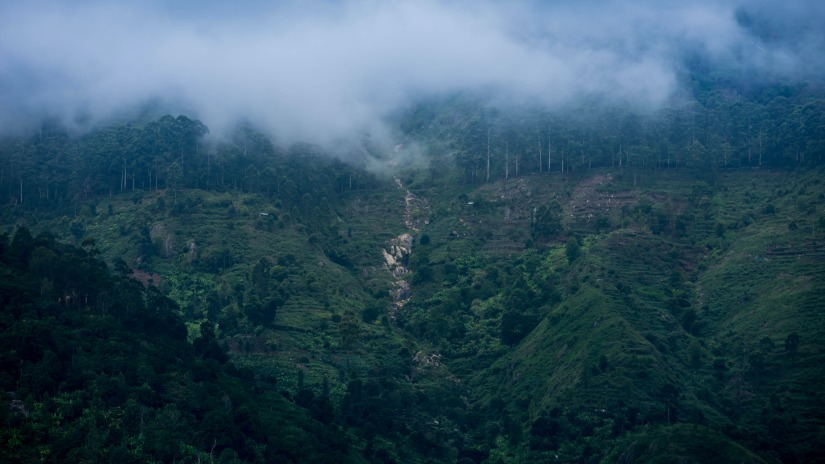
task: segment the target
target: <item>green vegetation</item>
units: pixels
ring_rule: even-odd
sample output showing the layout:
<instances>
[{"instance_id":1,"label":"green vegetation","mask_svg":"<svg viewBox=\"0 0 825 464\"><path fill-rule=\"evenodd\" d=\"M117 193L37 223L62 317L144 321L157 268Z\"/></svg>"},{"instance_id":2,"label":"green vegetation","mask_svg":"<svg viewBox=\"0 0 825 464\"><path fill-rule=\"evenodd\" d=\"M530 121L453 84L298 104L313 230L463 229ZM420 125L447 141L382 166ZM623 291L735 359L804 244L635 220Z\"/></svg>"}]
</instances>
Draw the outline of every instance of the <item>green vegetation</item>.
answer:
<instances>
[{"instance_id":1,"label":"green vegetation","mask_svg":"<svg viewBox=\"0 0 825 464\"><path fill-rule=\"evenodd\" d=\"M428 166L399 168L396 179L366 171L366 158L343 163L306 144L280 148L247 125L223 142L204 141L207 127L184 116L105 128L76 139L54 124L32 137L3 139L0 148L3 235L0 244L2 323L0 370L3 461L232 462L703 462L815 462L825 443L825 405L818 391L825 379L822 310L825 293L822 101L801 95L731 102L698 95L703 103L644 116L626 109L600 108L579 119L538 111L489 112L483 101L464 95L427 104L397 120L402 135L425 146ZM367 156L388 156L367 144ZM487 163L488 141L496 147Z\"/></svg>"},{"instance_id":2,"label":"green vegetation","mask_svg":"<svg viewBox=\"0 0 825 464\"><path fill-rule=\"evenodd\" d=\"M232 365L216 337L212 323L203 322L193 343L186 342L186 329L178 314L178 305L153 287L108 271L92 241L85 242L83 249L61 244L48 235L31 236L26 228L19 228L10 243L5 234L0 241L0 297L3 302L0 381L6 395L0 411L4 425L1 435L0 459L6 462L172 462L193 462L218 459L222 462L261 461L333 461L353 450L353 438L329 425L329 397L291 401L289 393L279 394L275 380Z\"/></svg>"}]
</instances>

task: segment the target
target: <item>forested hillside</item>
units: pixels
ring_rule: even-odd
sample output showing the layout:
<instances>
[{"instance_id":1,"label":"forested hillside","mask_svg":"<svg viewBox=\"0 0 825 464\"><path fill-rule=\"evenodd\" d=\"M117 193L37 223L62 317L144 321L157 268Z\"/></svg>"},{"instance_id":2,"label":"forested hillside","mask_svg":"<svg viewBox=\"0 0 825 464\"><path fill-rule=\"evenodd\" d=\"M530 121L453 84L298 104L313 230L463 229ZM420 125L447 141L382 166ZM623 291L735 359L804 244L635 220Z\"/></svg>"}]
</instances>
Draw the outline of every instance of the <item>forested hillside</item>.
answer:
<instances>
[{"instance_id":1,"label":"forested hillside","mask_svg":"<svg viewBox=\"0 0 825 464\"><path fill-rule=\"evenodd\" d=\"M93 239L84 240L82 248L60 243L47 233L32 237L27 228L19 228L11 241L5 233L0 241L0 271L2 275L2 388L5 393L2 408L3 462L199 462L206 461L338 461L355 452L346 433L329 424L331 405L328 395L293 401L288 393L278 394L276 380L256 375L253 370L234 366L216 338L215 325L204 321L190 344L178 305L153 286L146 287L128 276L129 267L121 260L108 270Z\"/></svg>"},{"instance_id":2,"label":"forested hillside","mask_svg":"<svg viewBox=\"0 0 825 464\"><path fill-rule=\"evenodd\" d=\"M684 168L710 176L722 170L738 168L793 168L818 166L825 162L825 101L801 89L785 89L777 96L773 87L748 98L717 88L700 96L653 112L594 103L555 111L539 108L495 108L483 97L465 93L418 105L395 116L399 132L410 142L427 144L432 169L444 168L443 173L458 168L463 182L475 184L539 173L580 173L603 167L641 171ZM119 124L73 138L58 121L44 122L41 128L25 138L6 139L2 142L3 171L0 188L7 200L29 209L68 212L80 202L131 191L135 196L163 190L173 194L182 189L252 192L295 205L307 194L316 201L337 192L375 187L375 180L362 170L372 159L393 159L392 151L364 136L357 149L338 154L350 162L345 163L318 156L323 149L305 143L280 148L248 124L238 126L230 136L205 144L208 129L202 122L183 115L174 117L168 115L156 120ZM404 161L403 151L396 161Z\"/></svg>"},{"instance_id":3,"label":"forested hillside","mask_svg":"<svg viewBox=\"0 0 825 464\"><path fill-rule=\"evenodd\" d=\"M825 431L825 97L820 7L781 8L765 2L693 2L625 8L618 2L563 4L478 2L472 15L463 2L321 2L335 14L249 5L241 15L207 1L197 13L182 7L97 10L96 2L46 16L24 5L0 6L0 400L0 462L351 463L813 463L822 461ZM156 29L132 31L131 23L156 25Z\"/></svg>"},{"instance_id":4,"label":"forested hillside","mask_svg":"<svg viewBox=\"0 0 825 464\"><path fill-rule=\"evenodd\" d=\"M53 121L25 137L8 137L2 142L3 241L3 404L5 460L66 460L273 462L522 462L535 459L562 462L657 462L674 459L750 462L815 462L823 443L822 365L823 237L825 222L823 172L825 109L821 100L799 93L767 99L714 99L651 113L601 107L564 118L551 112L493 108L481 98L465 94L421 105L396 117L404 142L393 152L376 143L341 160L310 144L280 147L246 124L229 138L210 139L204 123L182 116L118 124L75 138ZM392 175L365 170L373 158L402 163ZM404 145L416 144L427 154L418 164L403 164Z\"/></svg>"}]
</instances>

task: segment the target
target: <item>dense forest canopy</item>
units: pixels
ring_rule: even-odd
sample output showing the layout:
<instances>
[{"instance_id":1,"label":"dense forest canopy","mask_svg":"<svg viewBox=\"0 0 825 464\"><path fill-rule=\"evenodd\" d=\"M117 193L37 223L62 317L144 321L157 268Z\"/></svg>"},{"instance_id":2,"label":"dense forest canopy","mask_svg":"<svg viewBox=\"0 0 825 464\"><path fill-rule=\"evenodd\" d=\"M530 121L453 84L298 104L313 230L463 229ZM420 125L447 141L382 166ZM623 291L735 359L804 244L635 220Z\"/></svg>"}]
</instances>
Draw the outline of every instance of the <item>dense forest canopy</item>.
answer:
<instances>
[{"instance_id":1,"label":"dense forest canopy","mask_svg":"<svg viewBox=\"0 0 825 464\"><path fill-rule=\"evenodd\" d=\"M531 174L558 172L578 173L602 167L638 170L686 169L708 177L722 170L742 168L791 168L820 166L825 160L825 100L811 95L725 97L717 91L715 95L698 94L699 100L643 114L628 107L583 106L559 112L537 108L497 108L483 98L462 94L443 100L416 105L396 116L402 143L421 145L434 157L428 162L462 170L462 181L475 184ZM78 201L125 192L174 191L186 188L264 193L271 198L299 199L310 187L325 195L349 186L350 166L363 167L376 158L396 157L403 166L407 152L383 155L382 147L364 139L359 147L337 155L345 159L323 159L324 148L305 144L279 147L248 125L241 126L227 139L208 139L209 130L203 122L183 116L167 116L149 122L120 124L74 138L57 121L47 122L27 137L6 137L1 141L2 171L0 190L9 202L28 207L71 209Z\"/></svg>"},{"instance_id":2,"label":"dense forest canopy","mask_svg":"<svg viewBox=\"0 0 825 464\"><path fill-rule=\"evenodd\" d=\"M29 462L38 456L50 462L139 462L219 459L223 462L254 461L335 461L349 446L344 436L324 426L326 412L310 413L272 390L274 382L265 379L256 381L254 373L227 363L227 355L215 340L214 325L205 322L191 344L186 341L187 333L176 304L157 289L128 278L129 268L120 260L111 272L101 260L93 241L84 242L83 249L59 243L46 233L34 237L23 227L10 239L5 233L0 244L1 299L3 307L0 343L2 354L2 390L13 393L2 402L3 437L6 442L2 455L5 462ZM310 398L301 404L329 409L328 398ZM289 428L279 425L287 416L293 418Z\"/></svg>"}]
</instances>

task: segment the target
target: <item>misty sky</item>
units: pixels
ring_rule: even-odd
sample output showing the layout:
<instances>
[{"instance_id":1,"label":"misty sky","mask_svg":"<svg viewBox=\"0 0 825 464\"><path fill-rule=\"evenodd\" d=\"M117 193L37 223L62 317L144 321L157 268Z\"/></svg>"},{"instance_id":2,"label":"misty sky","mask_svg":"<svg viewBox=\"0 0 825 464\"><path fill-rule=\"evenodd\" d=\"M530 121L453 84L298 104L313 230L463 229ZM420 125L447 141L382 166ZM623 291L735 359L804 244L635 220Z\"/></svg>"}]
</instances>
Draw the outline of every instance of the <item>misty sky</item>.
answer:
<instances>
[{"instance_id":1,"label":"misty sky","mask_svg":"<svg viewBox=\"0 0 825 464\"><path fill-rule=\"evenodd\" d=\"M190 113L218 132L241 117L252 121L282 140L326 141L364 130L379 134L384 115L419 98L462 90L487 91L512 102L530 101L558 107L584 96L653 108L681 92L685 56L697 54L719 69L737 68L741 74L785 79L822 80L825 43L825 1L556 1L534 2L365 0L256 2L65 1L61 2L3 0L0 4L0 131L8 131L47 115L60 117L70 124L93 125L154 99L170 111Z\"/></svg>"}]
</instances>

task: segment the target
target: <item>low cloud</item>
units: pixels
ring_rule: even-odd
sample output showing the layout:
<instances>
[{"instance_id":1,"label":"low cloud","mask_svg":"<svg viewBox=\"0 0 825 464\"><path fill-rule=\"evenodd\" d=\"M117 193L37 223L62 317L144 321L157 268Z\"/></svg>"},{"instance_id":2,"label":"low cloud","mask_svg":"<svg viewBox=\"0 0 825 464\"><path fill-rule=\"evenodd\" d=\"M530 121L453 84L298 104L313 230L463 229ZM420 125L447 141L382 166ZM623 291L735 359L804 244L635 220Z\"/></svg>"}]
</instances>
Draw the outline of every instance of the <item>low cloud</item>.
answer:
<instances>
[{"instance_id":1,"label":"low cloud","mask_svg":"<svg viewBox=\"0 0 825 464\"><path fill-rule=\"evenodd\" d=\"M696 53L713 66L737 68L741 74L762 74L784 79L822 79L824 8L814 1L786 2L753 1L608 2L376 1L369 0L298 2L185 2L169 7L160 2L40 2L8 0L0 8L0 124L7 132L44 116L58 117L82 129L102 123L150 101L160 102L165 110L195 115L218 133L244 117L285 143L299 140L327 143L364 131L380 136L386 130L382 120L393 111L420 98L463 90L496 92L501 98L558 107L585 97L655 108L681 92L684 57Z\"/></svg>"}]
</instances>

